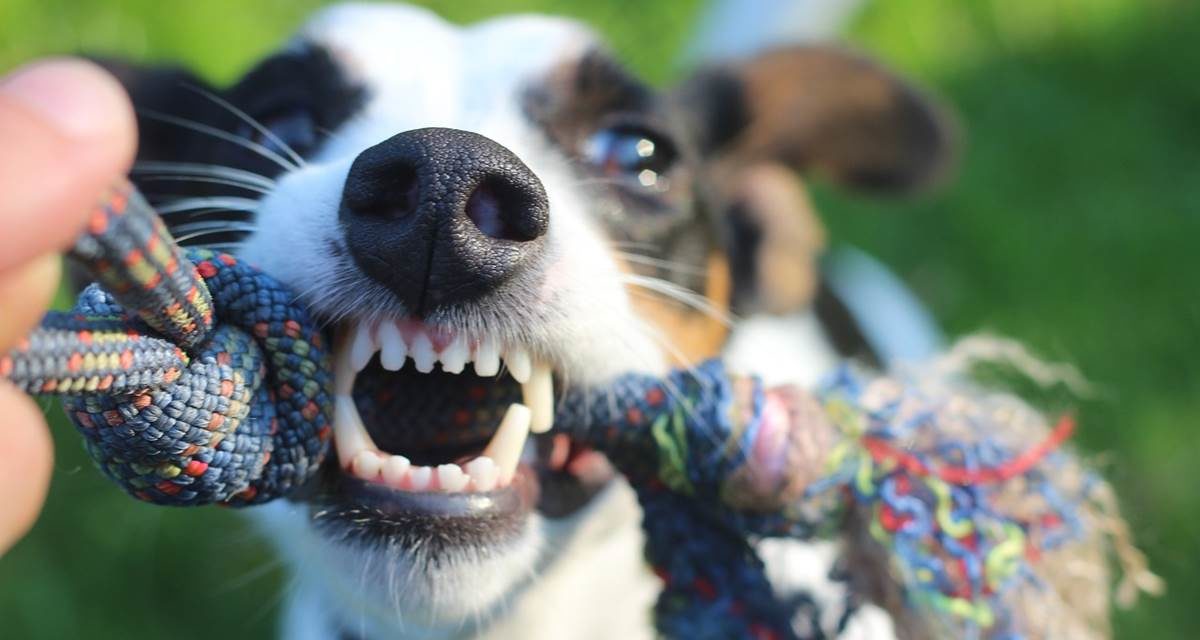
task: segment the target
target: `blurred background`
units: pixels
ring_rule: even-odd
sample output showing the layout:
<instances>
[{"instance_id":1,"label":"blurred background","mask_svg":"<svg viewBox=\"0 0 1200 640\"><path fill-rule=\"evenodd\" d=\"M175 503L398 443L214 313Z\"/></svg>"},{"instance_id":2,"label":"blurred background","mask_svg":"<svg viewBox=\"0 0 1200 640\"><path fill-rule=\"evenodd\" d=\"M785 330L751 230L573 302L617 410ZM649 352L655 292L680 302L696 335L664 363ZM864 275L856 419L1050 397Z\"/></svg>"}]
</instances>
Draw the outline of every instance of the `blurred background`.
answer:
<instances>
[{"instance_id":1,"label":"blurred background","mask_svg":"<svg viewBox=\"0 0 1200 640\"><path fill-rule=\"evenodd\" d=\"M846 15L836 12L807 24L767 21L772 34L823 32L833 23L851 45L871 53L943 96L959 113L967 142L959 176L938 194L907 202L862 200L816 184L816 199L835 240L864 248L892 267L922 297L951 336L984 329L1021 339L1043 356L1075 363L1098 387L1081 405L1078 444L1114 481L1138 540L1168 584L1168 594L1116 615L1118 638L1194 638L1200 633L1200 271L1200 4L1192 0L918 0L910 2L865 2ZM91 466L73 430L56 417L57 467L48 505L34 532L0 562L0 638L255 638L271 636L288 577L238 513L215 508L176 510L141 505L124 496ZM187 63L217 82L230 81L279 43L319 2L312 0L208 0L204 2L0 0L0 72L40 55L83 51ZM603 32L623 59L654 82L666 84L684 71L694 34L706 33L714 47L736 52L746 35L703 0L645 2L640 0L484 0L471 2L425 2L456 22L516 11L542 11L579 16Z\"/></svg>"}]
</instances>

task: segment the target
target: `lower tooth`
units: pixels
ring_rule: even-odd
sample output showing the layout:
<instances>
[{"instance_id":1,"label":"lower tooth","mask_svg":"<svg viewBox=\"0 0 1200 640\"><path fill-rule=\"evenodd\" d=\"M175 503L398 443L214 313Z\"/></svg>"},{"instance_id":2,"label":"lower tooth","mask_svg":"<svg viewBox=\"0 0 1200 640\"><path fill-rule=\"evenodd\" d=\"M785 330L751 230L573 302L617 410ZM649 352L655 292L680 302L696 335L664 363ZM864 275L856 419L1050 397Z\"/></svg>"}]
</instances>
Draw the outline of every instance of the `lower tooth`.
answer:
<instances>
[{"instance_id":1,"label":"lower tooth","mask_svg":"<svg viewBox=\"0 0 1200 640\"><path fill-rule=\"evenodd\" d=\"M402 456L394 455L389 457L384 463L382 472L383 478L385 483L394 488L399 488L407 474L411 464L409 460Z\"/></svg>"},{"instance_id":2,"label":"lower tooth","mask_svg":"<svg viewBox=\"0 0 1200 640\"><path fill-rule=\"evenodd\" d=\"M490 491L494 489L497 481L497 470L494 461L490 458L482 456L467 463L466 470L470 477L473 483L473 487L475 491L484 492Z\"/></svg>"},{"instance_id":3,"label":"lower tooth","mask_svg":"<svg viewBox=\"0 0 1200 640\"><path fill-rule=\"evenodd\" d=\"M364 480L373 480L377 479L384 463L376 452L367 450L362 450L354 458L351 466L355 475Z\"/></svg>"},{"instance_id":4,"label":"lower tooth","mask_svg":"<svg viewBox=\"0 0 1200 640\"><path fill-rule=\"evenodd\" d=\"M418 466L411 469L409 476L411 487L413 491L425 491L429 489L433 474L433 468L425 466Z\"/></svg>"},{"instance_id":5,"label":"lower tooth","mask_svg":"<svg viewBox=\"0 0 1200 640\"><path fill-rule=\"evenodd\" d=\"M437 466L437 472L439 487L443 492L459 492L466 488L470 478L464 474L461 468L455 464L446 464Z\"/></svg>"}]
</instances>

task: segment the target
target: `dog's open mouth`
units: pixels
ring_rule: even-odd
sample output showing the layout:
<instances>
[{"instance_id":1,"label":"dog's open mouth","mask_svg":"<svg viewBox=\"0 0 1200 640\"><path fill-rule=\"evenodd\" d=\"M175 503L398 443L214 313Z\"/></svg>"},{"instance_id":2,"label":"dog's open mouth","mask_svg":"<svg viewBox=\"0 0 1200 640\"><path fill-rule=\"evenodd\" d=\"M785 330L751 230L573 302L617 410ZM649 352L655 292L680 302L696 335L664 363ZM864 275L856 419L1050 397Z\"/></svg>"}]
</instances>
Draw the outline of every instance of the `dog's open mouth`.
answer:
<instances>
[{"instance_id":1,"label":"dog's open mouth","mask_svg":"<svg viewBox=\"0 0 1200 640\"><path fill-rule=\"evenodd\" d=\"M521 514L535 507L539 492L538 472L546 473L549 460L561 471L565 465L553 446L536 446L530 435L548 432L554 419L554 377L550 366L524 348L500 344L493 339L437 328L412 320L344 324L336 330L334 422L336 465L325 474L340 502L356 503L388 515L453 517Z\"/></svg>"}]
</instances>

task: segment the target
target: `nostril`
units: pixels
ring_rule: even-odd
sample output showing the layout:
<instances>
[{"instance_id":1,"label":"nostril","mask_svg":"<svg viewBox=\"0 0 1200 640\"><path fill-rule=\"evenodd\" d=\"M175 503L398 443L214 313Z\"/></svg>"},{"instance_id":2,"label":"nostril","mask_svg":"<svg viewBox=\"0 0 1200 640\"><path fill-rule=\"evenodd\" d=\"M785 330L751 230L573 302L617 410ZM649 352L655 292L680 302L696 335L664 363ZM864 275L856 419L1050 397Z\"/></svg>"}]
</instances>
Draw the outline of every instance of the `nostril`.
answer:
<instances>
[{"instance_id":1,"label":"nostril","mask_svg":"<svg viewBox=\"0 0 1200 640\"><path fill-rule=\"evenodd\" d=\"M500 177L492 175L485 177L469 196L465 205L465 214L484 235L497 239L524 242L532 241L545 233L547 220L546 205L542 197L525 193L523 189Z\"/></svg>"},{"instance_id":2,"label":"nostril","mask_svg":"<svg viewBox=\"0 0 1200 640\"><path fill-rule=\"evenodd\" d=\"M347 206L357 213L392 219L403 218L415 212L421 203L421 187L419 177L415 169L406 165L388 167L385 175L380 175L369 181L363 181L364 189L347 190L344 196Z\"/></svg>"}]
</instances>

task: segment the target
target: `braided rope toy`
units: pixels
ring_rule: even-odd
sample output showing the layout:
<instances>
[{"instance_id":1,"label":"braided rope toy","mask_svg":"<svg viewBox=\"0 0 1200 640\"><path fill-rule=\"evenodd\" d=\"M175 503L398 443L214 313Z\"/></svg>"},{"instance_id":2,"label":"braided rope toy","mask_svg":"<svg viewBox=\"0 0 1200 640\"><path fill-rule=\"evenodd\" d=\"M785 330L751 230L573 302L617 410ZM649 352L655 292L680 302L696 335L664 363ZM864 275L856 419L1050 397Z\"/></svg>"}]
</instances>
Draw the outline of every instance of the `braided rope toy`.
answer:
<instances>
[{"instance_id":1,"label":"braided rope toy","mask_svg":"<svg viewBox=\"0 0 1200 640\"><path fill-rule=\"evenodd\" d=\"M654 616L660 633L671 638L799 638L794 609L775 595L753 544L768 537L841 537L858 584L913 636L982 638L1107 637L1110 557L1115 554L1124 572L1119 601L1161 587L1130 540L1109 486L1061 447L1074 427L1069 417L1051 428L1038 413L1010 395L985 392L951 370L882 377L846 367L812 394L792 388L767 389L754 378L730 375L718 359L659 378L629 374L606 386L603 403L592 390L570 389L558 404L554 430L606 454L634 487L643 508L647 559L664 583ZM313 476L329 449L332 372L327 342L320 328L283 285L229 255L179 248L146 202L127 183L112 191L71 253L96 279L69 313L50 313L39 328L0 361L0 375L30 393L58 395L102 471L137 499L164 505L254 505L284 496ZM825 637L817 628L803 637Z\"/></svg>"}]
</instances>

